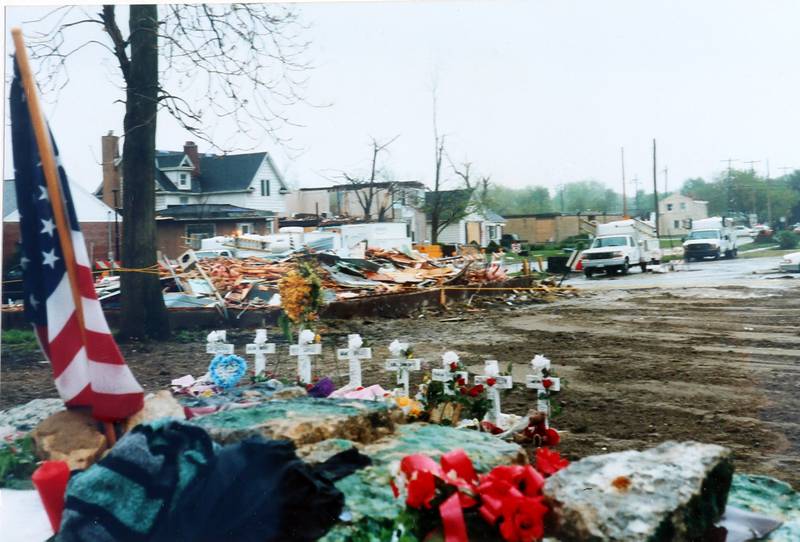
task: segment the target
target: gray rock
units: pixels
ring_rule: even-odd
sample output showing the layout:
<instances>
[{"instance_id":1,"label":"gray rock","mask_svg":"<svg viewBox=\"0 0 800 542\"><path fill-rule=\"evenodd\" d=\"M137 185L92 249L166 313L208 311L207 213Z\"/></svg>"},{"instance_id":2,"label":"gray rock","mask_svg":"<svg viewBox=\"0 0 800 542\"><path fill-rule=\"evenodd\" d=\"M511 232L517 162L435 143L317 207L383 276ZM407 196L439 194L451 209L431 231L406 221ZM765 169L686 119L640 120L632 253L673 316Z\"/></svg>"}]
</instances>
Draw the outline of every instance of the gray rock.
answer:
<instances>
[{"instance_id":1,"label":"gray rock","mask_svg":"<svg viewBox=\"0 0 800 542\"><path fill-rule=\"evenodd\" d=\"M563 541L685 541L701 538L721 516L724 510L733 474L730 451L720 446L689 442L667 442L643 452L628 451L588 457L573 463L547 480L544 493L554 510L554 536Z\"/></svg>"},{"instance_id":2,"label":"gray rock","mask_svg":"<svg viewBox=\"0 0 800 542\"><path fill-rule=\"evenodd\" d=\"M9 438L17 438L25 435L29 433L41 422L53 414L65 409L62 399L52 398L50 399L35 399L25 404L16 406L0 412L0 441Z\"/></svg>"}]
</instances>

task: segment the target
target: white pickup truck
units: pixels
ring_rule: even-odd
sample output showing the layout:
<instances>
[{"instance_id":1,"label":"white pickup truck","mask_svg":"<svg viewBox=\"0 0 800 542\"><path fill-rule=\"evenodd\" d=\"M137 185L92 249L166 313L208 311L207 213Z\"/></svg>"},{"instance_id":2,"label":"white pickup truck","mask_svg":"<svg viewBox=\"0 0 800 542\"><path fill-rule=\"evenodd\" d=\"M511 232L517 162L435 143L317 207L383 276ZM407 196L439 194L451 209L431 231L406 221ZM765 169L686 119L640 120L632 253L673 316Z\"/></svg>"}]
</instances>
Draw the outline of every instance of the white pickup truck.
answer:
<instances>
[{"instance_id":1,"label":"white pickup truck","mask_svg":"<svg viewBox=\"0 0 800 542\"><path fill-rule=\"evenodd\" d=\"M627 274L630 266L639 266L644 273L649 265L660 263L662 253L658 239L655 235L654 228L645 222L631 219L596 225L595 236L589 249L585 250L581 255L584 274L589 277L596 273L603 272L610 274L617 272Z\"/></svg>"},{"instance_id":2,"label":"white pickup truck","mask_svg":"<svg viewBox=\"0 0 800 542\"><path fill-rule=\"evenodd\" d=\"M684 257L687 262L694 260L701 260L708 257L715 259L722 257L729 258L734 258L738 255L739 236L730 218L716 217L694 220L689 234L683 243Z\"/></svg>"}]
</instances>

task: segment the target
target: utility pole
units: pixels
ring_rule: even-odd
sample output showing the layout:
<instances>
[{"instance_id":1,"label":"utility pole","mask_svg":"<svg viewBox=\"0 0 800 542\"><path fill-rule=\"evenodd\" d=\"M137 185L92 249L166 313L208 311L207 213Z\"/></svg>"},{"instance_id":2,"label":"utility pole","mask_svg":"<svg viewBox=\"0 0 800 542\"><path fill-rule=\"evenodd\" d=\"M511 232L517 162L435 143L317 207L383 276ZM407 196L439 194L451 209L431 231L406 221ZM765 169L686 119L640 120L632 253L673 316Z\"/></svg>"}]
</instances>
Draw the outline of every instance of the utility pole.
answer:
<instances>
[{"instance_id":1,"label":"utility pole","mask_svg":"<svg viewBox=\"0 0 800 542\"><path fill-rule=\"evenodd\" d=\"M730 194L730 188L732 173L732 162L739 160L737 159L729 158L721 162L727 162L728 166L728 173L725 184L725 188L727 211L728 215L732 215L732 204Z\"/></svg>"},{"instance_id":2,"label":"utility pole","mask_svg":"<svg viewBox=\"0 0 800 542\"><path fill-rule=\"evenodd\" d=\"M654 201L655 221L656 237L659 238L659 215L658 202L657 179L657 172L656 149L656 140L654 137L653 142L653 184L654 194L653 192Z\"/></svg>"},{"instance_id":3,"label":"utility pole","mask_svg":"<svg viewBox=\"0 0 800 542\"><path fill-rule=\"evenodd\" d=\"M664 190L663 192L665 196L667 195L668 191L668 168L665 164L664 170L663 168L664 178Z\"/></svg>"},{"instance_id":4,"label":"utility pole","mask_svg":"<svg viewBox=\"0 0 800 542\"><path fill-rule=\"evenodd\" d=\"M750 164L750 171L753 176L752 206L753 214L757 214L757 185L756 181L755 176L754 164L762 162L759 160L754 160L752 161L742 161L746 164Z\"/></svg>"},{"instance_id":5,"label":"utility pole","mask_svg":"<svg viewBox=\"0 0 800 542\"><path fill-rule=\"evenodd\" d=\"M628 219L627 206L626 184L625 175L624 146L621 149L621 157L622 179L622 189L623 211L623 219Z\"/></svg>"},{"instance_id":6,"label":"utility pole","mask_svg":"<svg viewBox=\"0 0 800 542\"><path fill-rule=\"evenodd\" d=\"M638 176L634 176L631 182L633 184L635 192L635 201L636 211L637 215L641 215L641 211L639 193L639 189L640 181L638 180Z\"/></svg>"}]
</instances>

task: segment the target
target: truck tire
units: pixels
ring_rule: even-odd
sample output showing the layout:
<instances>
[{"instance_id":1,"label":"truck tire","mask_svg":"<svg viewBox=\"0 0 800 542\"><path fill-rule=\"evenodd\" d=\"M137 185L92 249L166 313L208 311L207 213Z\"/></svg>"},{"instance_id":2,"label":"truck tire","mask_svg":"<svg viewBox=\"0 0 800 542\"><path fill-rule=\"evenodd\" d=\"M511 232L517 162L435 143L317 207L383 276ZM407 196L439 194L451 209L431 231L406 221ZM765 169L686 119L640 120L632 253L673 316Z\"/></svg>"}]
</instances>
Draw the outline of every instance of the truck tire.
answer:
<instances>
[{"instance_id":1,"label":"truck tire","mask_svg":"<svg viewBox=\"0 0 800 542\"><path fill-rule=\"evenodd\" d=\"M628 258L626 258L623 265L620 269L620 273L623 275L627 275L630 267Z\"/></svg>"},{"instance_id":2,"label":"truck tire","mask_svg":"<svg viewBox=\"0 0 800 542\"><path fill-rule=\"evenodd\" d=\"M593 275L594 274L592 269L585 269L584 272L586 278L591 278Z\"/></svg>"},{"instance_id":3,"label":"truck tire","mask_svg":"<svg viewBox=\"0 0 800 542\"><path fill-rule=\"evenodd\" d=\"M717 251L715 255L713 256L713 260L717 260L719 259L721 254L719 249L717 249Z\"/></svg>"},{"instance_id":4,"label":"truck tire","mask_svg":"<svg viewBox=\"0 0 800 542\"><path fill-rule=\"evenodd\" d=\"M738 249L736 248L734 248L732 252L732 258L736 258L738 255Z\"/></svg>"},{"instance_id":5,"label":"truck tire","mask_svg":"<svg viewBox=\"0 0 800 542\"><path fill-rule=\"evenodd\" d=\"M640 268L643 274L644 273L647 271L647 264L643 262L639 264Z\"/></svg>"}]
</instances>

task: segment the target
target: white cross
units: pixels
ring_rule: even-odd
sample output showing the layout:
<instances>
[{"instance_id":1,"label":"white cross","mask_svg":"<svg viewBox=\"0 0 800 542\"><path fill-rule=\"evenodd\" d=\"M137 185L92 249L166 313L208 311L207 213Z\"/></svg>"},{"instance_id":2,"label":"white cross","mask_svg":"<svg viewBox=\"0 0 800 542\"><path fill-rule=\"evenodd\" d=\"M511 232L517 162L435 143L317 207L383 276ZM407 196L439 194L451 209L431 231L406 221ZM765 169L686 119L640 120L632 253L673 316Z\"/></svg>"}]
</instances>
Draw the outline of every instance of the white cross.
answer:
<instances>
[{"instance_id":1,"label":"white cross","mask_svg":"<svg viewBox=\"0 0 800 542\"><path fill-rule=\"evenodd\" d=\"M321 344L313 343L315 336L314 332L310 330L302 330L298 337L298 344L294 345L290 345L290 355L298 357L298 379L303 384L307 384L311 383L311 356L321 354Z\"/></svg>"},{"instance_id":2,"label":"white cross","mask_svg":"<svg viewBox=\"0 0 800 542\"><path fill-rule=\"evenodd\" d=\"M511 389L513 386L512 376L500 374L497 360L485 360L484 375L475 377L475 384L483 384L486 388L487 394L492 404L491 410L487 414L488 420L496 425L500 426L502 415L501 410L499 389Z\"/></svg>"},{"instance_id":3,"label":"white cross","mask_svg":"<svg viewBox=\"0 0 800 542\"><path fill-rule=\"evenodd\" d=\"M397 384L402 386L402 395L409 398L409 371L419 371L421 368L421 359L403 357L408 350L409 345L396 340L391 343L389 349L394 357L386 359L385 368L388 371L396 371L397 375ZM399 388L395 392L397 396L401 393Z\"/></svg>"},{"instance_id":4,"label":"white cross","mask_svg":"<svg viewBox=\"0 0 800 542\"><path fill-rule=\"evenodd\" d=\"M545 357L537 354L531 362L532 374L526 375L526 388L537 390L537 410L549 417L549 402L548 398L551 391L555 392L560 390L560 378L549 376L550 364L550 360Z\"/></svg>"},{"instance_id":5,"label":"white cross","mask_svg":"<svg viewBox=\"0 0 800 542\"><path fill-rule=\"evenodd\" d=\"M264 372L266 365L266 354L274 354L276 351L276 345L273 343L267 343L267 329L257 329L254 342L246 345L246 354L254 354L254 376L260 376Z\"/></svg>"},{"instance_id":6,"label":"white cross","mask_svg":"<svg viewBox=\"0 0 800 542\"><path fill-rule=\"evenodd\" d=\"M372 359L372 353L371 348L362 348L363 341L359 334L348 334L348 347L337 349L337 358L340 360L347 360L349 365L349 382L347 387L354 388L358 388L362 386L362 382L361 359Z\"/></svg>"},{"instance_id":7,"label":"white cross","mask_svg":"<svg viewBox=\"0 0 800 542\"><path fill-rule=\"evenodd\" d=\"M442 354L442 360L443 368L439 369L432 369L431 378L433 381L442 382L443 386L444 394L453 396L454 392L447 384L448 382L462 378L466 381L469 377L467 371L451 371L451 364L459 362L459 357L455 352L449 351Z\"/></svg>"},{"instance_id":8,"label":"white cross","mask_svg":"<svg viewBox=\"0 0 800 542\"><path fill-rule=\"evenodd\" d=\"M234 348L233 344L226 343L226 330L217 330L209 333L207 339L206 353L217 355L229 355L234 353Z\"/></svg>"}]
</instances>

